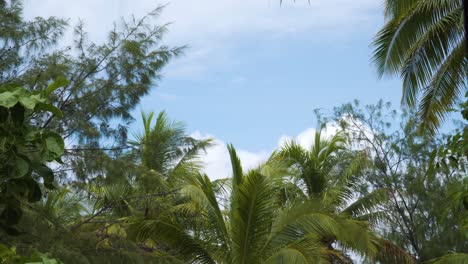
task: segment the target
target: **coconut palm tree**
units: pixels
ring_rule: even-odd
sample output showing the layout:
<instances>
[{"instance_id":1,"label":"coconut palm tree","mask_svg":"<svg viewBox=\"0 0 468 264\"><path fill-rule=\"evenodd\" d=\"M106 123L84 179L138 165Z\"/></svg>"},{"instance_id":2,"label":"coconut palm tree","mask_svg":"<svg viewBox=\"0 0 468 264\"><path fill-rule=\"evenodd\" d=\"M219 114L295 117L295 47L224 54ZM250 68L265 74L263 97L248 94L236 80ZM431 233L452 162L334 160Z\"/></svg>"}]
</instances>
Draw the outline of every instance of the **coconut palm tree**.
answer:
<instances>
[{"instance_id":1,"label":"coconut palm tree","mask_svg":"<svg viewBox=\"0 0 468 264\"><path fill-rule=\"evenodd\" d=\"M287 203L289 199L295 201L299 199L304 200L315 201L319 203L337 217L341 217L352 220L364 225L369 224L368 229L379 222L384 216L384 212L378 210L380 205L386 202L388 189L376 189L363 196L356 196L358 186L361 180L360 173L367 166L368 156L364 151L352 151L346 143L345 137L340 131L328 138L323 135L323 129L318 129L315 134L313 142L309 148L305 148L295 141L288 142L274 155L289 167L290 178L287 185L283 185L283 201ZM414 260L390 242L375 236L374 245L379 249L373 260L378 259L384 263L410 263ZM330 248L337 247L348 248L342 245L338 237L332 237L321 241Z\"/></svg>"},{"instance_id":2,"label":"coconut palm tree","mask_svg":"<svg viewBox=\"0 0 468 264\"><path fill-rule=\"evenodd\" d=\"M211 139L195 139L186 135L185 127L182 123L170 121L164 111L158 114L155 124L152 126L154 115L153 111L148 114L142 113L144 132L135 135L135 140L130 142L138 147L140 156L141 164L147 168L162 174L166 180L171 181L179 176L199 171L201 165L199 155L213 144Z\"/></svg>"},{"instance_id":3,"label":"coconut palm tree","mask_svg":"<svg viewBox=\"0 0 468 264\"><path fill-rule=\"evenodd\" d=\"M317 199L291 202L283 205L279 199L284 180L280 172L275 174L271 164L244 173L239 159L233 147L229 146L232 168L232 177L228 180L212 181L205 175L200 174L186 179L180 193L187 201L177 207L178 214L168 213L157 218L148 220L137 219L129 230L135 240L154 246L153 250L169 263L247 263L251 264L264 263L353 263L342 249L351 249L365 256L375 259L382 248L381 240L370 230L367 223L349 218L346 214L336 215L333 207ZM329 241L336 241L342 246L335 249ZM411 258L404 258L397 263L411 263Z\"/></svg>"},{"instance_id":4,"label":"coconut palm tree","mask_svg":"<svg viewBox=\"0 0 468 264\"><path fill-rule=\"evenodd\" d=\"M373 43L374 50L373 59L377 67L379 76L399 74L403 80L403 91L402 102L405 107L419 107L419 113L423 126L431 132L435 131L455 104L467 91L467 70L466 41L463 28L463 0L385 0L385 15L386 23L378 33Z\"/></svg>"},{"instance_id":5,"label":"coconut palm tree","mask_svg":"<svg viewBox=\"0 0 468 264\"><path fill-rule=\"evenodd\" d=\"M128 153L117 159L110 159L102 173L106 177L99 177L92 180L80 187L89 198L91 214L83 216L83 221L77 224L75 228L90 220L102 218L120 218L138 215L148 218L152 215L158 215L172 207L175 202L173 196L178 188L178 182L188 175L196 174L201 167L200 154L213 143L211 139L197 140L187 135L183 124L170 121L165 112L159 113L154 123L154 112L148 114L142 113L143 127L143 132L135 135L135 140L128 142L135 147ZM113 177L112 173L121 174L125 171L125 177Z\"/></svg>"},{"instance_id":6,"label":"coconut palm tree","mask_svg":"<svg viewBox=\"0 0 468 264\"><path fill-rule=\"evenodd\" d=\"M343 213L362 220L373 220L368 217L374 217L379 215L374 210L381 204L386 201L387 189L381 189L375 190L363 197L356 197L356 187L361 179L360 173L365 167L368 161L368 157L366 153L362 151L350 151L344 136L340 131L329 138L323 137L323 129L315 131L314 140L309 149L305 148L298 143L294 141L287 142L279 151L276 156L284 162L290 169L291 181L294 187L289 187L289 199L317 199L334 207L337 213Z\"/></svg>"}]
</instances>

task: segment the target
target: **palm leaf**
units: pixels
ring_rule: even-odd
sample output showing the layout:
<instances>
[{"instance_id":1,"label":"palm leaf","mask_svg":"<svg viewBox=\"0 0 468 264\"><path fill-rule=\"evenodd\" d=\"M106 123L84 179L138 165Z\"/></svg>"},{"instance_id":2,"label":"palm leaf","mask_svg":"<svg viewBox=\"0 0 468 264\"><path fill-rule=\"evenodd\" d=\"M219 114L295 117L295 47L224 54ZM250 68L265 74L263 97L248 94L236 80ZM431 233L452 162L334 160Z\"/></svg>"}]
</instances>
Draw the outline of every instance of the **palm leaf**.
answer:
<instances>
[{"instance_id":1,"label":"palm leaf","mask_svg":"<svg viewBox=\"0 0 468 264\"><path fill-rule=\"evenodd\" d=\"M451 253L453 254L448 254L443 256L439 258L434 259L426 262L424 263L433 264L468 264L468 254L458 253Z\"/></svg>"},{"instance_id":2,"label":"palm leaf","mask_svg":"<svg viewBox=\"0 0 468 264\"><path fill-rule=\"evenodd\" d=\"M273 200L275 192L275 187L273 181L269 178L262 175L257 171L253 170L243 177L242 181L237 188L233 188L233 195L235 199L232 204L230 221L231 223L232 253L234 263L257 263L259 257L258 253L270 232L271 220L273 216L276 206Z\"/></svg>"}]
</instances>

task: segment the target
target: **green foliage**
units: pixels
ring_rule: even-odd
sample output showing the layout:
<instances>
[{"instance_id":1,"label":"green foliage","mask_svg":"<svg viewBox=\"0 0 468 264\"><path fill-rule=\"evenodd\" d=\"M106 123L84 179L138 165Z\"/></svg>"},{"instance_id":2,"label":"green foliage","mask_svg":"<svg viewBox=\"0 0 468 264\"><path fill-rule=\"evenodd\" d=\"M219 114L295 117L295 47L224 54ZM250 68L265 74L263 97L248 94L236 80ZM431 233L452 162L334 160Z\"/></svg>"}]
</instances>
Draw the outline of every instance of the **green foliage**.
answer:
<instances>
[{"instance_id":1,"label":"green foliage","mask_svg":"<svg viewBox=\"0 0 468 264\"><path fill-rule=\"evenodd\" d=\"M54 173L45 163L59 160L64 151L64 143L61 136L53 132L36 127L29 122L28 116L44 110L60 115L60 111L48 102L47 98L42 94L29 92L23 88L13 85L2 85L0 89L0 137L1 141L0 152L0 205L2 211L0 215L0 225L12 232L16 231L10 227L19 222L22 212L22 203L31 203L39 201L42 195L40 184L41 180L46 189L54 189Z\"/></svg>"},{"instance_id":2,"label":"green foliage","mask_svg":"<svg viewBox=\"0 0 468 264\"><path fill-rule=\"evenodd\" d=\"M62 188L47 191L41 201L25 208L23 217L17 226L21 234L15 237L9 236L0 231L0 238L5 237L7 242L18 246L18 251L23 255L31 255L35 251L46 252L65 263L159 263L169 256L162 251L155 250L155 246L150 243L137 243L128 239L128 226L132 219L139 218L153 219L161 217L168 212L172 212L178 202L175 196L180 181L200 166L198 156L210 144L210 140L197 140L187 136L181 123L174 127L163 112L155 124L145 124L149 134L132 143L132 148L118 156L100 155L105 158L105 162L100 162L99 175L88 175L87 182L79 181ZM145 163L152 160L152 157L158 159L158 163ZM158 153L170 153L172 154L161 158ZM151 147L158 148L159 152L151 151ZM159 164L156 170L152 168L152 164Z\"/></svg>"},{"instance_id":3,"label":"green foliage","mask_svg":"<svg viewBox=\"0 0 468 264\"><path fill-rule=\"evenodd\" d=\"M29 117L38 127L47 128L58 133L65 139L69 139L81 149L93 150L112 149L111 151L97 151L91 154L75 153L73 145L63 158L64 163L58 171L63 180L68 180L70 175L83 180L84 175L79 173L84 169L90 169L84 174L91 175L106 160L105 156L112 152L119 154L121 150L126 149L127 127L133 119L129 114L144 95L148 94L151 89L157 86L161 70L170 59L182 53L183 47L169 47L163 44L162 38L167 30L167 25L154 25L153 21L159 14L163 7L158 7L141 18L122 19L108 35L107 39L101 43L95 43L88 40L84 25L80 23L73 28L74 40L71 46L55 45L62 41L61 37L68 28L65 20L52 17L47 19L39 18L29 21L23 18L21 1L12 1L4 4L0 12L0 84L16 83L30 91L44 91L58 110L53 115L63 113L63 118L57 119L48 113L36 112ZM92 155L95 162L83 161L84 155ZM111 140L112 147L101 146ZM43 109L50 111L55 109Z\"/></svg>"},{"instance_id":4,"label":"green foliage","mask_svg":"<svg viewBox=\"0 0 468 264\"><path fill-rule=\"evenodd\" d=\"M468 61L466 57L466 42L463 29L463 8L461 0L387 0L385 4L385 11L386 23L377 35L374 41L374 61L381 76L385 74L399 74L403 80L403 92L402 101L404 105L413 108L418 104L419 111L418 116L429 132L435 132L447 115L466 91L467 84L466 80L468 65Z\"/></svg>"},{"instance_id":5,"label":"green foliage","mask_svg":"<svg viewBox=\"0 0 468 264\"><path fill-rule=\"evenodd\" d=\"M466 263L468 191L466 181L466 127L445 138L430 138L419 133L416 127L421 116L433 130L463 89L462 75L466 76L466 58L460 55L465 42L459 37L460 0L386 1L388 22L377 38L375 58L382 72L402 72L404 79L404 98L412 107L418 99L418 90L425 89L418 118L416 111L404 112L401 127L393 132L389 131L398 113L382 102L361 110L357 102L337 108L329 120L343 130L327 138L320 129L316 134L312 145L305 148L293 141L273 153L266 163L248 171L244 170L233 146L228 146L232 168L232 177L213 181L202 172L201 154L212 145L212 139L196 139L187 135L184 125L170 120L165 112L142 114L143 132L128 141L127 128L132 119L130 112L158 81L162 67L184 48L170 48L161 43L167 26L154 26L150 21L160 13L160 7L140 19L121 20L102 44L87 41L83 23L76 25L74 45L63 49L55 48L67 26L66 21L56 18L23 20L21 1L0 1L0 227L0 263L126 263L353 263L351 256L356 254L369 263ZM75 145L65 148L63 138ZM465 120L467 102L461 105Z\"/></svg>"},{"instance_id":6,"label":"green foliage","mask_svg":"<svg viewBox=\"0 0 468 264\"><path fill-rule=\"evenodd\" d=\"M180 192L185 201L177 206L176 214L166 213L151 219L136 218L128 229L135 241L150 241L156 245L168 245L170 250L165 252L183 262L214 263L349 263L350 259L345 249L352 249L372 259L382 259L377 251L377 247L388 248L370 229L366 222L350 219L347 214L338 214L333 203L328 203L323 199L293 200L283 206L279 201L284 179L282 166L275 168L279 164L274 157L265 166L243 173L239 159L233 147L229 145L233 175L229 182L229 192L217 187L218 182L213 182L205 175L199 174L186 178ZM404 263L414 263L411 257L402 257ZM261 173L267 165L269 176ZM164 251L164 247L156 246L155 250ZM335 243L340 244L339 248L333 248ZM405 256L404 252L400 249L399 254Z\"/></svg>"},{"instance_id":7,"label":"green foliage","mask_svg":"<svg viewBox=\"0 0 468 264\"><path fill-rule=\"evenodd\" d=\"M13 81L21 73L21 69L24 64L35 55L39 56L45 52L51 45L55 44L64 33L67 23L65 20L52 17L46 19L39 17L29 21L24 21L22 17L22 1L15 0L11 1L2 1L0 3L0 84L5 84Z\"/></svg>"},{"instance_id":8,"label":"green foliage","mask_svg":"<svg viewBox=\"0 0 468 264\"><path fill-rule=\"evenodd\" d=\"M377 189L387 189L389 201L383 208L386 213L380 218L382 227L382 234L389 239L416 256L419 260L424 261L438 257L451 252L465 253L468 247L466 233L466 221L467 211L463 206L463 202L466 192L466 157L461 157L455 162L449 162L456 153L448 149L444 138L432 138L420 133L417 127L417 117L415 112L401 112L401 120L391 118L397 116L397 112L392 110L390 105L380 102L376 105L362 107L356 102L335 109L334 116L327 120L339 123L355 146L364 149L374 161L364 172L365 181L361 183L361 193L366 194ZM400 126L393 130L391 124L400 121Z\"/></svg>"},{"instance_id":9,"label":"green foliage","mask_svg":"<svg viewBox=\"0 0 468 264\"><path fill-rule=\"evenodd\" d=\"M464 264L468 263L468 254L463 254L451 253L453 254L448 254L439 258L434 259L427 262L429 264Z\"/></svg>"},{"instance_id":10,"label":"green foliage","mask_svg":"<svg viewBox=\"0 0 468 264\"><path fill-rule=\"evenodd\" d=\"M21 256L17 254L15 247L10 248L0 243L0 264L11 264L60 264L63 263L55 259L51 259L47 254L38 253L36 252L29 257L25 256Z\"/></svg>"},{"instance_id":11,"label":"green foliage","mask_svg":"<svg viewBox=\"0 0 468 264\"><path fill-rule=\"evenodd\" d=\"M143 125L144 129L143 134L136 135L136 140L131 142L132 144L140 147L139 149L141 162L146 168L156 171L164 175L169 182L177 179L185 174L196 172L202 168L198 165L200 152L204 151L213 144L211 139L201 140L197 140L186 135L184 125L179 122L172 122L168 119L167 114L163 111L158 114L154 127L152 124L154 113L146 114L142 112Z\"/></svg>"}]
</instances>

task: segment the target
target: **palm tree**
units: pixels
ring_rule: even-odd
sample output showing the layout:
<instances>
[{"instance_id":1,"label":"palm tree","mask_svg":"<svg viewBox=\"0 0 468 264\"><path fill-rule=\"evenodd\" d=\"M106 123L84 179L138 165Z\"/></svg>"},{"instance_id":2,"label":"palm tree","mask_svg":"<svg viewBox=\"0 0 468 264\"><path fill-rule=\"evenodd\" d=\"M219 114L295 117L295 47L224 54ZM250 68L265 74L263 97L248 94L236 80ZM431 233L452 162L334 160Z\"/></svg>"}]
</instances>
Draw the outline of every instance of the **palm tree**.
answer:
<instances>
[{"instance_id":1,"label":"palm tree","mask_svg":"<svg viewBox=\"0 0 468 264\"><path fill-rule=\"evenodd\" d=\"M197 140L187 135L183 124L170 121L165 112L159 113L153 125L154 112L148 114L142 113L143 127L143 133L135 135L135 140L128 142L135 147L132 151L117 159L113 159L108 162L103 174L107 177L98 177L81 186L85 194L89 196L91 213L85 216L74 228L79 227L85 223L101 218L113 220L133 216L142 216L147 218L170 209L174 204L173 196L178 188L178 184L183 178L198 172L201 167L200 154L212 145L212 139ZM122 174L121 170L125 171L125 177L113 177L112 173Z\"/></svg>"},{"instance_id":2,"label":"palm tree","mask_svg":"<svg viewBox=\"0 0 468 264\"><path fill-rule=\"evenodd\" d=\"M355 189L361 178L359 174L365 167L368 161L368 157L366 153L362 151L350 151L346 143L344 135L340 132L335 134L329 138L324 137L321 128L315 132L314 141L308 150L293 140L285 144L275 156L280 159L290 168L291 180L293 184L294 188L289 198L294 200L298 197L302 199L317 199L334 207L341 212L357 218L364 219L366 215L370 217L377 206L386 200L386 196L387 190L383 189L375 190L369 194L358 199L355 195Z\"/></svg>"},{"instance_id":3,"label":"palm tree","mask_svg":"<svg viewBox=\"0 0 468 264\"><path fill-rule=\"evenodd\" d=\"M401 75L403 82L403 91L402 102L405 107L419 107L419 112L423 127L427 128L429 132L434 132L457 101L463 96L467 89L467 70L466 41L463 28L463 11L462 0L385 0L385 14L386 22L384 26L378 33L373 43L374 50L373 59L377 67L380 76L397 74Z\"/></svg>"},{"instance_id":4,"label":"palm tree","mask_svg":"<svg viewBox=\"0 0 468 264\"><path fill-rule=\"evenodd\" d=\"M198 172L201 167L199 156L201 152L205 151L208 147L212 146L212 139L204 139L198 140L186 135L185 127L182 123L170 121L164 111L158 114L155 124L151 128L154 115L153 111L148 114L142 113L142 117L144 130L143 133L135 135L136 140L130 142L139 147L141 164L147 168L162 174L166 180L172 181L179 176L189 173Z\"/></svg>"},{"instance_id":5,"label":"palm tree","mask_svg":"<svg viewBox=\"0 0 468 264\"><path fill-rule=\"evenodd\" d=\"M322 128L315 132L314 141L308 150L295 141L291 141L281 148L275 155L289 167L291 178L284 192L284 201L301 199L318 202L328 209L337 217L342 217L364 225L368 223L375 224L385 215L376 209L387 200L387 189L374 190L361 198L356 196L357 187L361 179L360 173L366 166L368 159L367 153L360 151L350 151L343 134L339 132L328 138L322 136ZM405 263L414 261L400 249L388 241L375 237L374 245L379 249L375 257L387 263L397 262ZM341 246L338 236L321 241L331 249L335 243Z\"/></svg>"},{"instance_id":6,"label":"palm tree","mask_svg":"<svg viewBox=\"0 0 468 264\"><path fill-rule=\"evenodd\" d=\"M264 263L351 263L349 257L341 250L332 247L330 243L324 243L323 241L338 241L343 249L351 249L363 255L373 258L377 257L382 244L377 236L369 230L367 223L352 219L343 214L337 216L333 207L317 199L311 199L304 201L296 201L282 205L279 198L284 179L281 173L275 173L271 164L244 173L239 159L233 147L229 146L232 168L232 179L212 182L206 175L199 174L186 180L181 190L181 194L187 201L176 208L177 214L168 213L157 218L146 220L137 219L129 230L137 241L153 246L153 250L169 263L247 263L251 264ZM411 263L406 258L402 263Z\"/></svg>"}]
</instances>

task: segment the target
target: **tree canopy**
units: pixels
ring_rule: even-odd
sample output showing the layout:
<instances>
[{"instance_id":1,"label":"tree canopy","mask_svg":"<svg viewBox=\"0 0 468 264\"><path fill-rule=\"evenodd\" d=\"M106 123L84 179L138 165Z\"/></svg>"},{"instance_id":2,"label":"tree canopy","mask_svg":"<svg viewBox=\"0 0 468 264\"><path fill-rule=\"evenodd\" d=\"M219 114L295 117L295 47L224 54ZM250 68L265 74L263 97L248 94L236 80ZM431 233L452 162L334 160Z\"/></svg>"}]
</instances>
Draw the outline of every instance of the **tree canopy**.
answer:
<instances>
[{"instance_id":1,"label":"tree canopy","mask_svg":"<svg viewBox=\"0 0 468 264\"><path fill-rule=\"evenodd\" d=\"M435 133L440 122L455 105L466 87L466 58L459 50L465 45L461 30L461 0L385 1L387 22L376 38L374 57L381 73L402 73L404 89L403 99L408 106L415 106L423 90L421 107L396 110L383 101L363 106L357 101L336 107L326 115L317 110L318 127L310 146L291 140L273 150L269 158L254 168L245 169L233 144L226 145L230 157L231 173L215 181L204 170L203 156L214 144L214 140L191 137L183 123L171 120L165 111L142 113L141 130L130 131L131 113L142 97L158 85L162 67L183 51L183 47L168 47L162 41L168 25L154 25L153 20L163 9L157 8L141 18L121 20L102 43L94 43L88 40L83 22L74 27L74 43L64 43L61 38L69 27L69 21L53 17L24 20L22 13L22 1L0 1L0 263L64 263L69 264L114 263L329 263L333 264L366 263L468 263L468 253L467 102L461 102L457 115L461 126L448 134ZM420 130L421 120L430 130Z\"/></svg>"}]
</instances>

